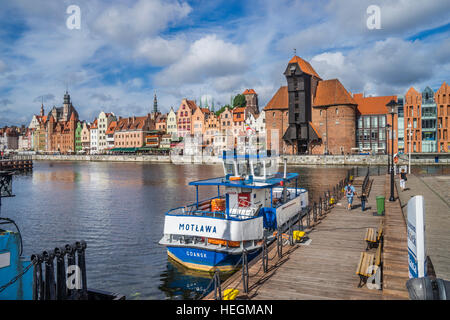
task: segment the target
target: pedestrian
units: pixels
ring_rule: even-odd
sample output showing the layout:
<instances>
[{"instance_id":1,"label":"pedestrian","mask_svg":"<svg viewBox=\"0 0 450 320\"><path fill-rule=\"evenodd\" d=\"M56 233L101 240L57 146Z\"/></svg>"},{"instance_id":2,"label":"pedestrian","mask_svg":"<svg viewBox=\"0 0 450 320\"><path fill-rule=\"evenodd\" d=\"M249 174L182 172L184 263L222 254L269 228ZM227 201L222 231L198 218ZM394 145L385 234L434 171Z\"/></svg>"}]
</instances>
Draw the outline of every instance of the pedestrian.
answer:
<instances>
[{"instance_id":1,"label":"pedestrian","mask_svg":"<svg viewBox=\"0 0 450 320\"><path fill-rule=\"evenodd\" d=\"M406 183L407 179L406 172L404 168L402 168L400 174L400 185L401 191L404 191L406 187Z\"/></svg>"},{"instance_id":2,"label":"pedestrian","mask_svg":"<svg viewBox=\"0 0 450 320\"><path fill-rule=\"evenodd\" d=\"M362 211L365 211L365 205L367 198L366 194L363 192L361 195L361 207Z\"/></svg>"},{"instance_id":3,"label":"pedestrian","mask_svg":"<svg viewBox=\"0 0 450 320\"><path fill-rule=\"evenodd\" d=\"M349 180L347 185L344 190L347 198L348 205L347 210L351 210L352 208L352 204L354 195L356 195L356 192L351 180Z\"/></svg>"}]
</instances>

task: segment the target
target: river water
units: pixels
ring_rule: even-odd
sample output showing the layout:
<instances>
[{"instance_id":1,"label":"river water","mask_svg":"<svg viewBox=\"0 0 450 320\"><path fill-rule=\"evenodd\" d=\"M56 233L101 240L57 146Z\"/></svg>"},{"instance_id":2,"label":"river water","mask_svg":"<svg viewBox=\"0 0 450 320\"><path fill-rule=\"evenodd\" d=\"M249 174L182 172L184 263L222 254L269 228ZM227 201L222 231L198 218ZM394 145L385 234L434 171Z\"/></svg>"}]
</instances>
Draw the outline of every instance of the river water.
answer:
<instances>
[{"instance_id":1,"label":"river water","mask_svg":"<svg viewBox=\"0 0 450 320\"><path fill-rule=\"evenodd\" d=\"M165 248L157 244L163 233L164 213L172 208L195 202L195 188L186 185L191 181L223 175L222 165L191 165L90 162L55 162L35 161L33 173L15 175L13 179L13 192L17 197L3 199L0 215L15 220L21 229L25 256L81 240L87 241L86 259L88 287L115 292L126 295L128 299L191 299L199 295L209 284L210 278L200 273L189 271L168 260ZM300 173L299 186L308 189L311 201L319 197L326 189L345 177L348 167L297 167L289 167L288 171ZM216 195L217 189L211 190L200 188L201 199Z\"/></svg>"}]
</instances>

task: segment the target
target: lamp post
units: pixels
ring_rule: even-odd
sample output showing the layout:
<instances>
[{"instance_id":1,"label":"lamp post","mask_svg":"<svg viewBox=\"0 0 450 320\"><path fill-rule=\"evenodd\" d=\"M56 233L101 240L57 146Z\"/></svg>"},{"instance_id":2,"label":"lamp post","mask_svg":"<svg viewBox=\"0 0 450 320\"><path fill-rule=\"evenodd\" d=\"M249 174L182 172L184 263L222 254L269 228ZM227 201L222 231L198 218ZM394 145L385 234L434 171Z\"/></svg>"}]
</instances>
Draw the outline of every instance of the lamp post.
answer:
<instances>
[{"instance_id":1,"label":"lamp post","mask_svg":"<svg viewBox=\"0 0 450 320\"><path fill-rule=\"evenodd\" d=\"M386 106L388 107L388 111L391 115L392 122L391 137L391 170L390 168L391 177L390 196L389 201L393 202L394 200L395 202L394 191L394 172L393 163L394 143L394 115L395 115L398 104L395 100L391 100Z\"/></svg>"},{"instance_id":2,"label":"lamp post","mask_svg":"<svg viewBox=\"0 0 450 320\"><path fill-rule=\"evenodd\" d=\"M408 174L411 174L411 138L412 134L411 129L411 123L408 123L409 134L408 135L409 145L409 149L408 166Z\"/></svg>"},{"instance_id":3,"label":"lamp post","mask_svg":"<svg viewBox=\"0 0 450 320\"><path fill-rule=\"evenodd\" d=\"M389 142L389 137L390 129L391 125L390 124L386 124L386 132L385 136L386 144L386 153L388 161L387 172L389 175L390 171L390 162L389 147L388 140Z\"/></svg>"}]
</instances>

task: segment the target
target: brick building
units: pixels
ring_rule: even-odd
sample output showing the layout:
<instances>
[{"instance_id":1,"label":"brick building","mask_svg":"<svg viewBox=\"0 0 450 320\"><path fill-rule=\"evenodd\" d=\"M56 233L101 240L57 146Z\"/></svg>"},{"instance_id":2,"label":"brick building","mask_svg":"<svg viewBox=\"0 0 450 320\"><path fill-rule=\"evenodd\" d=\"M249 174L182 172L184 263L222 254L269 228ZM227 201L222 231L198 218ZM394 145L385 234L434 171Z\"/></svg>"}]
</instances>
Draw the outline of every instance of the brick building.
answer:
<instances>
[{"instance_id":1,"label":"brick building","mask_svg":"<svg viewBox=\"0 0 450 320\"><path fill-rule=\"evenodd\" d=\"M150 130L155 130L155 123L152 119L150 114L146 115L148 116L136 117L120 118L117 122L114 133L114 148L139 148L145 146L145 139Z\"/></svg>"},{"instance_id":2,"label":"brick building","mask_svg":"<svg viewBox=\"0 0 450 320\"><path fill-rule=\"evenodd\" d=\"M198 107L194 101L186 99L183 99L177 112L177 122L178 124L177 133L179 137L185 137L188 135L193 134L192 117L193 114Z\"/></svg>"},{"instance_id":3,"label":"brick building","mask_svg":"<svg viewBox=\"0 0 450 320\"><path fill-rule=\"evenodd\" d=\"M449 124L450 112L450 87L445 81L435 94L435 101L437 105L437 152L450 152L450 143L449 132L450 128Z\"/></svg>"},{"instance_id":4,"label":"brick building","mask_svg":"<svg viewBox=\"0 0 450 320\"><path fill-rule=\"evenodd\" d=\"M397 100L397 96L388 96L366 97L361 93L357 94L354 94L353 97L357 104L356 135L356 146L359 152L367 152L381 154L386 154L391 152L391 144L390 133L391 129L387 127L392 125L392 116L388 112L387 104L392 100ZM394 114L394 153L398 152L398 114Z\"/></svg>"},{"instance_id":5,"label":"brick building","mask_svg":"<svg viewBox=\"0 0 450 320\"><path fill-rule=\"evenodd\" d=\"M258 114L259 112L258 98L257 94L254 89L246 89L243 93L244 97L245 95L246 103L246 107L250 109L254 114Z\"/></svg>"}]
</instances>

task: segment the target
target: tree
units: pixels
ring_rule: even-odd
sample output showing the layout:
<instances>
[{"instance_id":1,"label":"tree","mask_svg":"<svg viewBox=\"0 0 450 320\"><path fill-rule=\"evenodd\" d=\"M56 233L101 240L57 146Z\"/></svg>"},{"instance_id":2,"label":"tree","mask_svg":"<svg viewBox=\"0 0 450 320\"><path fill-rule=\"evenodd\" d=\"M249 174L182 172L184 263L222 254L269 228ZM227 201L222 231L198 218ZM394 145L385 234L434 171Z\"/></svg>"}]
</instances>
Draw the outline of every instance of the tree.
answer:
<instances>
[{"instance_id":1,"label":"tree","mask_svg":"<svg viewBox=\"0 0 450 320\"><path fill-rule=\"evenodd\" d=\"M216 112L215 113L216 116L218 117L221 113L225 111L226 107L227 108L231 110L234 108L228 104L224 106L223 106Z\"/></svg>"},{"instance_id":2,"label":"tree","mask_svg":"<svg viewBox=\"0 0 450 320\"><path fill-rule=\"evenodd\" d=\"M246 105L246 100L244 95L243 94L239 94L235 96L233 100L233 107L245 107Z\"/></svg>"}]
</instances>

